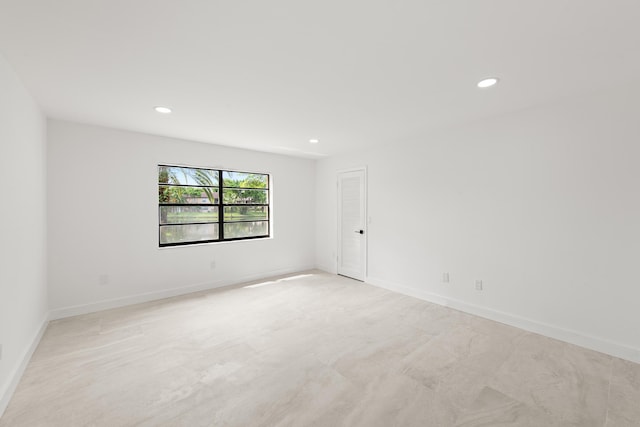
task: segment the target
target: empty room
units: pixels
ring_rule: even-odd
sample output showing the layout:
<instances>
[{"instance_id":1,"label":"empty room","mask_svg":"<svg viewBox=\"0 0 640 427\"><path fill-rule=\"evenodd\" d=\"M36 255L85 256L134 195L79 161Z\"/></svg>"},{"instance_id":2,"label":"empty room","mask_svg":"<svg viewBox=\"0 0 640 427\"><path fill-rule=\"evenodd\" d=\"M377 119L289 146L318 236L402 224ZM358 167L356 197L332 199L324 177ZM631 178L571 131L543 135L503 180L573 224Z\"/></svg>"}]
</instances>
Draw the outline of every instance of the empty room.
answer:
<instances>
[{"instance_id":1,"label":"empty room","mask_svg":"<svg viewBox=\"0 0 640 427\"><path fill-rule=\"evenodd\" d=\"M640 2L629 0L412 0L276 1L160 0L0 0L0 179L2 183L0 282L0 427L149 426L339 426L380 427L403 426L640 426L640 24Z\"/></svg>"}]
</instances>

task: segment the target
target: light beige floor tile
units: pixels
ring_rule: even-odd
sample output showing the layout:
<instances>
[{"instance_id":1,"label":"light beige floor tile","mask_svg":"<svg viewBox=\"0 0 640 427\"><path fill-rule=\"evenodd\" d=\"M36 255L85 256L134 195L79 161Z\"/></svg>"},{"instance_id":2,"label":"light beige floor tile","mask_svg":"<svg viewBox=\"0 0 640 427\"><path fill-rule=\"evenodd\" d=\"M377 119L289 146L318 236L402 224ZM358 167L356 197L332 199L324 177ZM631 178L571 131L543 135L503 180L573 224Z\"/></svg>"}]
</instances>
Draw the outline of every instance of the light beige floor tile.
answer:
<instances>
[{"instance_id":1,"label":"light beige floor tile","mask_svg":"<svg viewBox=\"0 0 640 427\"><path fill-rule=\"evenodd\" d=\"M503 426L534 427L550 427L563 425L560 420L554 419L550 416L540 411L538 411L491 388L485 387L471 407L462 415L458 419L455 425L461 427L477 427L484 426L488 427Z\"/></svg>"},{"instance_id":2,"label":"light beige floor tile","mask_svg":"<svg viewBox=\"0 0 640 427\"><path fill-rule=\"evenodd\" d=\"M505 361L489 384L493 388L525 404L562 420L568 425L585 426L601 426L605 423L609 385L611 357L607 356L534 334L525 334L515 339L516 347L510 357Z\"/></svg>"},{"instance_id":3,"label":"light beige floor tile","mask_svg":"<svg viewBox=\"0 0 640 427\"><path fill-rule=\"evenodd\" d=\"M614 359L613 362L609 403L609 420L617 419L619 424L624 420L640 425L640 365L619 359ZM613 425L613 420L609 423Z\"/></svg>"},{"instance_id":4,"label":"light beige floor tile","mask_svg":"<svg viewBox=\"0 0 640 427\"><path fill-rule=\"evenodd\" d=\"M638 421L634 421L627 418L622 415L613 412L609 412L607 418L605 425L605 427L636 427L640 426L640 424Z\"/></svg>"}]
</instances>

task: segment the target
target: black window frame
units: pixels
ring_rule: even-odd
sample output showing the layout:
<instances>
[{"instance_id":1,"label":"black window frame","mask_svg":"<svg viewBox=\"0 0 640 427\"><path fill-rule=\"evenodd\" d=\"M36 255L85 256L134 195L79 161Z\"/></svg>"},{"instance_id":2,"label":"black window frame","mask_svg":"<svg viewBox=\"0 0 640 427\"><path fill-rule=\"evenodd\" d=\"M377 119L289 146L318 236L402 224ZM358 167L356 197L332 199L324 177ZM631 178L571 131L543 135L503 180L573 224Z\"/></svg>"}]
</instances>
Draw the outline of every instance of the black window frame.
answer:
<instances>
[{"instance_id":1,"label":"black window frame","mask_svg":"<svg viewBox=\"0 0 640 427\"><path fill-rule=\"evenodd\" d=\"M271 175L267 173L240 171L224 169L163 164L157 164L157 171L159 176L160 168L178 168L200 170L217 173L218 181L218 186L161 183L158 178L158 189L164 186L176 187L203 188L215 189L218 193L217 203L163 203L158 200L158 243L160 248L165 247L182 246L234 241L271 238L271 218L272 214L271 203ZM218 224L218 239L200 240L166 243L161 243L162 227L185 225L201 225L204 224ZM162 223L162 215L161 211L163 206L217 207L218 213L218 221L211 221L188 223ZM228 238L224 237L224 225L244 222L266 222L268 232L264 235ZM224 189L251 190L265 190L267 197L266 203L224 203ZM224 221L224 207L267 207L267 219L256 219L228 221ZM261 188L255 187L240 187L224 186L224 172L266 176L266 187Z\"/></svg>"}]
</instances>

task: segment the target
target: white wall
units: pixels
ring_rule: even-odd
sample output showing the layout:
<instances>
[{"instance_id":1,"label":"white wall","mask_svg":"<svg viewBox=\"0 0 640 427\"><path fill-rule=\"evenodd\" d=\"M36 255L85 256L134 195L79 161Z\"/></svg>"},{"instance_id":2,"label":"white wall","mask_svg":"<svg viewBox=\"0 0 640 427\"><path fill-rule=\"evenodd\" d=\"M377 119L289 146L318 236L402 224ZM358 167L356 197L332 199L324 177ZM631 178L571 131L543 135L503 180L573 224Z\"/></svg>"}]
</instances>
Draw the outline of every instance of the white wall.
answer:
<instances>
[{"instance_id":1,"label":"white wall","mask_svg":"<svg viewBox=\"0 0 640 427\"><path fill-rule=\"evenodd\" d=\"M198 290L286 272L308 269L314 266L314 232L315 226L314 197L315 161L251 151L52 120L48 124L49 238L49 259L50 301L53 318L129 303ZM215 167L271 173L273 190L273 239L266 239L158 249L157 168L158 163ZM101 274L109 275L109 283L104 287L98 283ZM211 261L215 261L217 267L211 270Z\"/></svg>"},{"instance_id":2,"label":"white wall","mask_svg":"<svg viewBox=\"0 0 640 427\"><path fill-rule=\"evenodd\" d=\"M336 233L336 169L368 165L369 191L369 247L368 282L380 285L640 362L640 286L638 276L640 261L640 130L639 87L627 87L479 122L411 142L390 141L388 147L321 160L317 167L317 219L316 242L317 266L335 273ZM484 292L474 290L474 279L484 280ZM443 272L450 272L451 284L441 283Z\"/></svg>"},{"instance_id":3,"label":"white wall","mask_svg":"<svg viewBox=\"0 0 640 427\"><path fill-rule=\"evenodd\" d=\"M0 180L1 184L0 231L2 250L0 258L0 344L3 348L0 363L0 416L4 410L29 356L46 322L47 310L46 266L46 213L45 150L46 122L44 116L3 57L0 54Z\"/></svg>"}]
</instances>

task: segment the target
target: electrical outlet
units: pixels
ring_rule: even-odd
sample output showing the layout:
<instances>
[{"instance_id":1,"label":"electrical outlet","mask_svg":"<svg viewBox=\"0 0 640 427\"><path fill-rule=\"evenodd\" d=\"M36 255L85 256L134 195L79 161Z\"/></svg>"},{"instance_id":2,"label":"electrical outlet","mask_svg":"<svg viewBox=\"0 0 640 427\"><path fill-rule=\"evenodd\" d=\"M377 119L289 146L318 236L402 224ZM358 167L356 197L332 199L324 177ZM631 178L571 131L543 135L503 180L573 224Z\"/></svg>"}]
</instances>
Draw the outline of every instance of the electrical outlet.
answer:
<instances>
[{"instance_id":1,"label":"electrical outlet","mask_svg":"<svg viewBox=\"0 0 640 427\"><path fill-rule=\"evenodd\" d=\"M216 267L217 265L215 260L212 260L210 263L210 269L212 270L216 269Z\"/></svg>"},{"instance_id":2,"label":"electrical outlet","mask_svg":"<svg viewBox=\"0 0 640 427\"><path fill-rule=\"evenodd\" d=\"M450 282L449 273L443 273L442 280L443 283L448 283Z\"/></svg>"},{"instance_id":3,"label":"electrical outlet","mask_svg":"<svg viewBox=\"0 0 640 427\"><path fill-rule=\"evenodd\" d=\"M482 280L476 280L475 283L475 289L479 291L482 291L483 289L483 284Z\"/></svg>"},{"instance_id":4,"label":"electrical outlet","mask_svg":"<svg viewBox=\"0 0 640 427\"><path fill-rule=\"evenodd\" d=\"M98 284L101 286L105 286L109 284L109 275L107 274L100 274L98 278Z\"/></svg>"}]
</instances>

